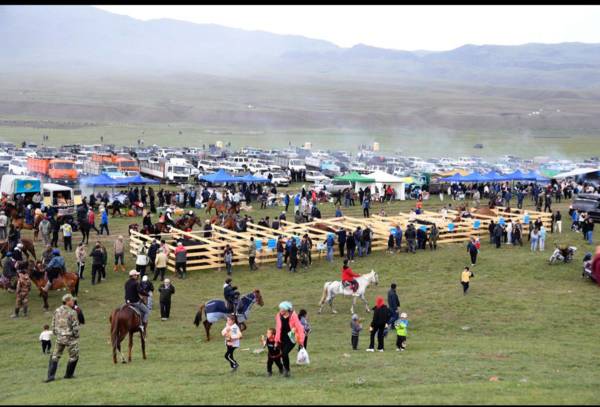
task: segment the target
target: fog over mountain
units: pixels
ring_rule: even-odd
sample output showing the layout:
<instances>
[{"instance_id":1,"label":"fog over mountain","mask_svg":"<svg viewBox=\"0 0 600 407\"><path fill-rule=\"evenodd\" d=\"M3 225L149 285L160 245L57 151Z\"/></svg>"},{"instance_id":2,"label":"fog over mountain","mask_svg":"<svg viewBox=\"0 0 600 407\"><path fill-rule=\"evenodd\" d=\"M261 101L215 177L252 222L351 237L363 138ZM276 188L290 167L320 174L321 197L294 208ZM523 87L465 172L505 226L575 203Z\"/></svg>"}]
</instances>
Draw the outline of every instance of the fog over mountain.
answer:
<instances>
[{"instance_id":1,"label":"fog over mountain","mask_svg":"<svg viewBox=\"0 0 600 407\"><path fill-rule=\"evenodd\" d=\"M345 79L400 83L425 82L439 82L516 87L573 88L600 88L600 44L567 43L555 44L528 44L519 46L467 45L445 52L412 52L378 48L360 44L350 48L342 48L323 40L243 30L208 24L198 24L166 19L143 21L86 6L1 6L0 11L0 65L4 73L81 73L158 74L191 73L245 77L274 77L282 79L305 76L327 79Z\"/></svg>"}]
</instances>

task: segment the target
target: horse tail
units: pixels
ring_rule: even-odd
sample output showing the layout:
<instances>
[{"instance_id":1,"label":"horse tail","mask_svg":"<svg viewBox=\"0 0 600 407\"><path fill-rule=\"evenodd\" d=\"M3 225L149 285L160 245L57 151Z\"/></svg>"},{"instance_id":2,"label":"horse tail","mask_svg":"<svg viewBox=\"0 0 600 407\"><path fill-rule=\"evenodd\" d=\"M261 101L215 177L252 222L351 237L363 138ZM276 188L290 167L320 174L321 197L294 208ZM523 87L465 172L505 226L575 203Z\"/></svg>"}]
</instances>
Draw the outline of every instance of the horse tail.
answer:
<instances>
[{"instance_id":1,"label":"horse tail","mask_svg":"<svg viewBox=\"0 0 600 407\"><path fill-rule=\"evenodd\" d=\"M202 321L202 315L205 310L205 304L201 304L197 313L196 314L194 321L194 326L195 324L198 328L199 325Z\"/></svg>"},{"instance_id":2,"label":"horse tail","mask_svg":"<svg viewBox=\"0 0 600 407\"><path fill-rule=\"evenodd\" d=\"M324 285L321 299L320 300L319 305L323 305L327 297L328 288L330 283L328 282L327 281Z\"/></svg>"}]
</instances>

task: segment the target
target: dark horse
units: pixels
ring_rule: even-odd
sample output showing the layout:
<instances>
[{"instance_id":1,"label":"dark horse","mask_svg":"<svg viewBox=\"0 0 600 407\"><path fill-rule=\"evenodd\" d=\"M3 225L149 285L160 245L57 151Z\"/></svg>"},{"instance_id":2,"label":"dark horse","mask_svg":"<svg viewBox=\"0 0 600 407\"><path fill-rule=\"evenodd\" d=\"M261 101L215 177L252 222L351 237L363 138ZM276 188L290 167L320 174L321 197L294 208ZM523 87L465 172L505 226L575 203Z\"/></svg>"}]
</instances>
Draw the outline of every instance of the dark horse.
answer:
<instances>
[{"instance_id":1,"label":"dark horse","mask_svg":"<svg viewBox=\"0 0 600 407\"><path fill-rule=\"evenodd\" d=\"M210 329L213 323L226 318L228 311L225 302L226 301L214 299L200 305L194 321L194 323L197 327L202 321L206 332L207 341L210 341ZM256 303L262 307L264 303L261 293L259 289L256 289L240 298L236 312L237 318L240 328L242 331L246 329L245 321L248 319L253 305ZM204 321L202 320L203 316L205 317Z\"/></svg>"},{"instance_id":2,"label":"dark horse","mask_svg":"<svg viewBox=\"0 0 600 407\"><path fill-rule=\"evenodd\" d=\"M45 274L42 263L38 261L29 260L28 265L28 270L30 275L31 281L35 284L39 291L39 296L42 297L44 304L44 310L48 310L49 307L48 302L48 293L44 289L48 281ZM69 272L65 272L58 275L53 281L50 290L68 289L71 294L75 296L78 294L79 284L79 276L75 273Z\"/></svg>"},{"instance_id":3,"label":"dark horse","mask_svg":"<svg viewBox=\"0 0 600 407\"><path fill-rule=\"evenodd\" d=\"M145 348L145 335L140 331L141 315L129 305L125 304L113 311L109 317L109 321L111 325L111 339L113 363L117 364L117 350L121 357L122 363L126 363L125 358L121 351L121 343L127 335L129 336L128 353L128 357L127 361L131 362L133 342L133 334L139 331L140 335L143 359L147 359ZM144 326L145 331L148 326Z\"/></svg>"},{"instance_id":4,"label":"dark horse","mask_svg":"<svg viewBox=\"0 0 600 407\"><path fill-rule=\"evenodd\" d=\"M23 237L20 241L23 245L23 254L27 255L28 260L30 255L37 261L34 244L32 240ZM0 251L1 255L0 260L4 258L9 250L9 241L5 241L0 243Z\"/></svg>"}]
</instances>

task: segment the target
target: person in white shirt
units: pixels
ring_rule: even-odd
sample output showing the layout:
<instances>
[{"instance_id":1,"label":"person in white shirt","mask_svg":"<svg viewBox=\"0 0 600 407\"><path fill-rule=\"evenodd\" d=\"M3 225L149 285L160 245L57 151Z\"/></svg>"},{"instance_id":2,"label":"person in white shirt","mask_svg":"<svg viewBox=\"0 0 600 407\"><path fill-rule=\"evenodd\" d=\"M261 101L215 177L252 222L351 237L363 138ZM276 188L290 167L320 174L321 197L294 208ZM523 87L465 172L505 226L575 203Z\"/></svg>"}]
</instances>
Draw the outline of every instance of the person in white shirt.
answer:
<instances>
[{"instance_id":1,"label":"person in white shirt","mask_svg":"<svg viewBox=\"0 0 600 407\"><path fill-rule=\"evenodd\" d=\"M221 333L225 339L225 343L227 350L224 356L226 360L230 363L232 373L236 371L239 366L238 362L233 358L233 354L235 350L240 346L240 340L242 337L241 329L239 327L236 323L236 316L232 314L227 316L226 326Z\"/></svg>"},{"instance_id":2,"label":"person in white shirt","mask_svg":"<svg viewBox=\"0 0 600 407\"><path fill-rule=\"evenodd\" d=\"M42 349L42 353L47 354L49 354L51 349L51 338L53 334L53 332L49 329L49 325L45 324L47 325L44 325L43 330L40 335L39 337L39 341L41 342Z\"/></svg>"},{"instance_id":3,"label":"person in white shirt","mask_svg":"<svg viewBox=\"0 0 600 407\"><path fill-rule=\"evenodd\" d=\"M0 211L0 240L4 240L7 238L7 234L8 218L5 213L4 211Z\"/></svg>"}]
</instances>

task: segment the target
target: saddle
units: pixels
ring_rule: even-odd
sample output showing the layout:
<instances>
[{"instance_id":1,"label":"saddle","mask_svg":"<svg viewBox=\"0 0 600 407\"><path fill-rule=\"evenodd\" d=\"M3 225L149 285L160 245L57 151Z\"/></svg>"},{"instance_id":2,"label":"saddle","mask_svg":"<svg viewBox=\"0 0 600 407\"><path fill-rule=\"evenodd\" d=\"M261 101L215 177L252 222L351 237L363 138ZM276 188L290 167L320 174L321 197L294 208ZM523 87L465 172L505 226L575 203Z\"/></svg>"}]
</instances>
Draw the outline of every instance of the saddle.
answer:
<instances>
[{"instance_id":1,"label":"saddle","mask_svg":"<svg viewBox=\"0 0 600 407\"><path fill-rule=\"evenodd\" d=\"M140 319L140 320L142 319L142 315L140 311L132 304L128 303L124 303L120 308L121 311L127 307L128 307L136 313Z\"/></svg>"}]
</instances>

